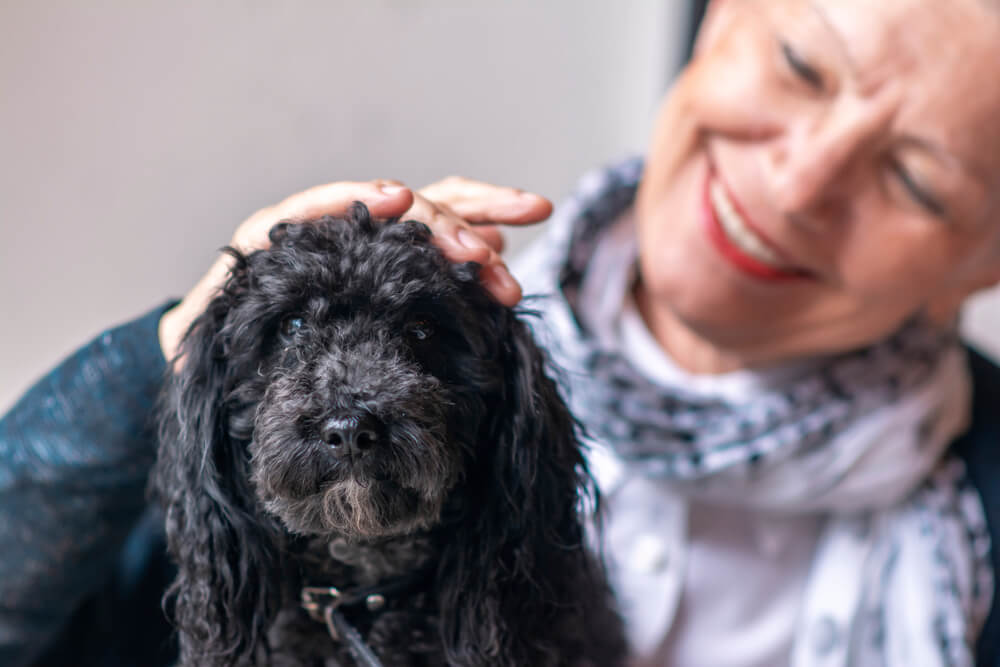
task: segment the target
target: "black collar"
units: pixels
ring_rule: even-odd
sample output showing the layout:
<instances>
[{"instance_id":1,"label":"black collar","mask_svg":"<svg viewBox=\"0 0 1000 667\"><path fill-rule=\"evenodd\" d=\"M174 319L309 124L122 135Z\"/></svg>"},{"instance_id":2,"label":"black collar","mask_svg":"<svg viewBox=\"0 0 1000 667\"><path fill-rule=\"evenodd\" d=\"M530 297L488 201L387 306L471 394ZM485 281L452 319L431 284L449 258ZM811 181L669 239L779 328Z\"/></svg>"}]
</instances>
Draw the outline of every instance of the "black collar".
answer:
<instances>
[{"instance_id":1,"label":"black collar","mask_svg":"<svg viewBox=\"0 0 1000 667\"><path fill-rule=\"evenodd\" d=\"M390 600L398 599L417 589L424 588L431 573L432 559L428 565L408 574L371 586L352 589L347 589L331 586L304 586L301 591L301 605L314 620L325 623L332 640L345 643L360 667L383 667L381 663L355 627L349 623L342 613L344 609L358 610L371 614L378 614Z\"/></svg>"}]
</instances>

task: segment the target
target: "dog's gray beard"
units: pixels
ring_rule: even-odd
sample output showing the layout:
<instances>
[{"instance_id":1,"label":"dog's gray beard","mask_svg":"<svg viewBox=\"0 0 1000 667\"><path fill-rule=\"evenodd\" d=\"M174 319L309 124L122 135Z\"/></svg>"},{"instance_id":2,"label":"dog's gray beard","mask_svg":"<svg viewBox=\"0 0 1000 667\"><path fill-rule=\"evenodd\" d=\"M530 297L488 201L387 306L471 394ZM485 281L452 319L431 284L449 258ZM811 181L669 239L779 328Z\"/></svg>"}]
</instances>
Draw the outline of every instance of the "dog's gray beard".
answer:
<instances>
[{"instance_id":1,"label":"dog's gray beard","mask_svg":"<svg viewBox=\"0 0 1000 667\"><path fill-rule=\"evenodd\" d=\"M438 522L445 498L461 475L462 448L448 441L439 407L431 409L440 415L426 423L426 418L409 405L409 419L389 425L386 441L370 454L373 460L359 471L352 471L347 461L338 461L321 442L303 441L294 416L302 413L308 398L260 407L254 441L250 445L252 478L265 510L279 519L291 533L318 535L337 534L360 539L401 535L428 528Z\"/></svg>"},{"instance_id":2,"label":"dog's gray beard","mask_svg":"<svg viewBox=\"0 0 1000 667\"><path fill-rule=\"evenodd\" d=\"M437 522L443 502L443 495L435 498L422 498L415 490L402 488L386 482L363 484L350 479L329 484L321 494L305 499L293 499L273 497L264 501L264 509L279 518L288 530L295 533L309 535L337 534L347 538L360 540L409 534L431 527Z\"/></svg>"}]
</instances>

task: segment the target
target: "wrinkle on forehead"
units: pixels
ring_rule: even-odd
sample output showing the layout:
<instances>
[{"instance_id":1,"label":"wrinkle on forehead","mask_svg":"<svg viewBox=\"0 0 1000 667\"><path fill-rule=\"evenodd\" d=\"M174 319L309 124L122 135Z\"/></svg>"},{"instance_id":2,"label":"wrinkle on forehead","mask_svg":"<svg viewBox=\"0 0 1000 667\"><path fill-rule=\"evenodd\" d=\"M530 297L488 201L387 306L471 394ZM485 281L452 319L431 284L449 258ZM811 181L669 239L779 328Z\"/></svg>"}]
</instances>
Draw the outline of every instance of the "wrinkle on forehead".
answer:
<instances>
[{"instance_id":1,"label":"wrinkle on forehead","mask_svg":"<svg viewBox=\"0 0 1000 667\"><path fill-rule=\"evenodd\" d=\"M953 71L956 66L966 63L971 49L980 50L984 40L974 38L983 34L982 14L970 0L949 0L945 2L927 2L923 0L880 0L874 3L864 0L808 0L844 44L852 63L856 65L859 88L868 89L883 83L912 75L925 76L931 71Z\"/></svg>"},{"instance_id":2,"label":"wrinkle on forehead","mask_svg":"<svg viewBox=\"0 0 1000 667\"><path fill-rule=\"evenodd\" d=\"M1000 0L948 0L942 3L917 0L805 0L816 8L843 43L856 70L852 85L863 97L877 97L887 93L899 99L898 121L902 126L936 142L955 155L971 172L1000 187L1000 108L1000 77L995 76L1000 53Z\"/></svg>"}]
</instances>

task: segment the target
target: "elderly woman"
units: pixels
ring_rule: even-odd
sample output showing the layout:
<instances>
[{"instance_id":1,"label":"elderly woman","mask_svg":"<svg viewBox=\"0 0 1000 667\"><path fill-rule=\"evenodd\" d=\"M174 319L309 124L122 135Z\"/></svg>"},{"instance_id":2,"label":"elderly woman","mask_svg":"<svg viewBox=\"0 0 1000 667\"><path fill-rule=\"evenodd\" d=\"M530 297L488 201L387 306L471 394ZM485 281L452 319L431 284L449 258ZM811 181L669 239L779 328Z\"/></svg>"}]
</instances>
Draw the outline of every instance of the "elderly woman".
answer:
<instances>
[{"instance_id":1,"label":"elderly woman","mask_svg":"<svg viewBox=\"0 0 1000 667\"><path fill-rule=\"evenodd\" d=\"M694 57L664 100L647 156L592 174L550 223L547 234L520 258L515 272L545 317L537 332L565 373L567 397L595 440L592 463L608 509L602 544L628 626L636 665L999 665L1000 613L993 593L1000 535L1000 422L991 405L1000 394L1000 370L962 345L955 332L958 309L969 293L1000 281L1000 1L715 0L700 33ZM139 493L153 452L142 427L166 359L229 269L221 259L180 304L104 334L35 387L0 424L0 537L6 545L0 580L0 657L26 661L78 599L114 566L115 549L142 508ZM455 178L415 191L391 182L341 183L314 188L254 215L236 231L235 246L260 248L277 220L343 212L351 200L362 199L378 214L426 220L450 259L484 263L483 281L499 300L513 305L522 293L497 253L502 243L495 226L546 219L550 204L534 195ZM81 543L61 538L95 515L103 518ZM73 466L83 460L93 474L81 482Z\"/></svg>"}]
</instances>

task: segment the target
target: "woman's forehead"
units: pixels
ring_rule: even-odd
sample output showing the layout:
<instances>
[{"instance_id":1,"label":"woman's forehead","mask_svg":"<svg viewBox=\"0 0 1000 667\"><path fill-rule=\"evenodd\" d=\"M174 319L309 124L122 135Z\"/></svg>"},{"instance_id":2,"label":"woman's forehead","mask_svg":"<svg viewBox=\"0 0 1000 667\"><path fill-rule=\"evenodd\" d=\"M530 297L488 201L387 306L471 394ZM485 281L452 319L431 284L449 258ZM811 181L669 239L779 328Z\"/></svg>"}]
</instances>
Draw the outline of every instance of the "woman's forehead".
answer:
<instances>
[{"instance_id":1,"label":"woman's forehead","mask_svg":"<svg viewBox=\"0 0 1000 667\"><path fill-rule=\"evenodd\" d=\"M898 122L900 129L940 144L975 171L984 172L992 182L1000 181L1000 79L996 74L1000 59L1000 0L948 0L944 2L912 0L791 0L804 9L815 13L841 47L843 62L855 85L866 95L896 95L899 99Z\"/></svg>"}]
</instances>

